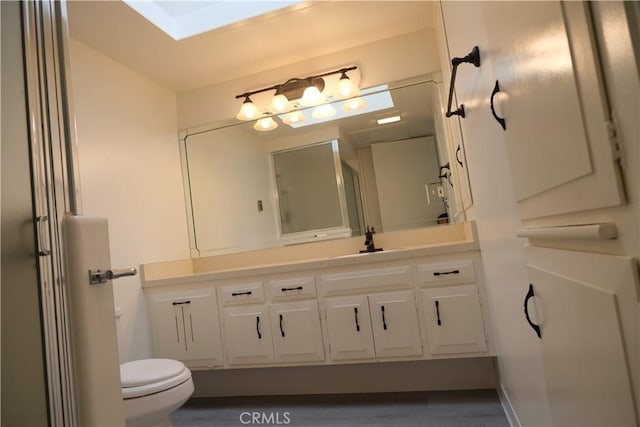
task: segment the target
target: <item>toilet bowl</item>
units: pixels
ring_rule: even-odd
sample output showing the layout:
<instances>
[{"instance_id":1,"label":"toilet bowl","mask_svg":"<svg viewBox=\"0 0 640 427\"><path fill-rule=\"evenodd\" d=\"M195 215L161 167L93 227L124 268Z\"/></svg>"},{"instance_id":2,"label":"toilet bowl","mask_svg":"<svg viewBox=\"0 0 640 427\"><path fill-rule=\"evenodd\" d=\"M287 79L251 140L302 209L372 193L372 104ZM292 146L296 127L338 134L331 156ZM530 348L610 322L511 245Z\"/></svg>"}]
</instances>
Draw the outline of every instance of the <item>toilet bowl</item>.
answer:
<instances>
[{"instance_id":1,"label":"toilet bowl","mask_svg":"<svg viewBox=\"0 0 640 427\"><path fill-rule=\"evenodd\" d=\"M127 426L171 426L170 414L184 404L194 391L194 387L190 370L181 362L168 359L146 359L122 363L120 367L123 399L123 404Z\"/></svg>"}]
</instances>

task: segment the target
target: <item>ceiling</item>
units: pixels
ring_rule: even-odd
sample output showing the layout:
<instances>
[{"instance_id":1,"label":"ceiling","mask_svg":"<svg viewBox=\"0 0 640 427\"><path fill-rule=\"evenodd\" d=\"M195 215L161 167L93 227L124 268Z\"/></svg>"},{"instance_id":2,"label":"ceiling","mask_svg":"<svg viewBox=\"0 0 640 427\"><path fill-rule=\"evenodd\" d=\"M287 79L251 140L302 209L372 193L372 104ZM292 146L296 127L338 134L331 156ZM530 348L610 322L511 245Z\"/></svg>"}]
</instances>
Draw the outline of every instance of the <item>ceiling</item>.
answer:
<instances>
[{"instance_id":1,"label":"ceiling","mask_svg":"<svg viewBox=\"0 0 640 427\"><path fill-rule=\"evenodd\" d=\"M429 1L308 1L178 41L173 39L121 1L68 1L69 32L72 37L166 87L179 93L231 80L360 45L432 27L433 23L433 3Z\"/></svg>"}]
</instances>

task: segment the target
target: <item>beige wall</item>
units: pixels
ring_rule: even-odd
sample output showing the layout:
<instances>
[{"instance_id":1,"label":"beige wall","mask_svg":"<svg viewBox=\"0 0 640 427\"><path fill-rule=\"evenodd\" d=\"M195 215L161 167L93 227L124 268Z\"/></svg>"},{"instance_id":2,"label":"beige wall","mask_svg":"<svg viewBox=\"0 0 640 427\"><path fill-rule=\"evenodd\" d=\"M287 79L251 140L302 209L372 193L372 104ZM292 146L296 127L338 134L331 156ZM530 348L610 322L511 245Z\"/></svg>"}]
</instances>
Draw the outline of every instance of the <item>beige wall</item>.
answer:
<instances>
[{"instance_id":1,"label":"beige wall","mask_svg":"<svg viewBox=\"0 0 640 427\"><path fill-rule=\"evenodd\" d=\"M330 70L353 64L357 65L361 73L361 87L368 87L439 71L439 65L435 34L432 30L422 30L321 56L310 60L284 65L269 71L233 80L220 84L178 94L178 124L181 129L202 125L207 123L228 120L236 116L242 101L234 98L237 94L283 82L292 77L304 77L314 73Z\"/></svg>"},{"instance_id":2,"label":"beige wall","mask_svg":"<svg viewBox=\"0 0 640 427\"><path fill-rule=\"evenodd\" d=\"M112 267L116 268L135 267L143 263L189 257L189 250L177 131L175 94L79 42L71 40L71 69L76 115L83 214L107 217L109 223ZM127 360L151 356L145 305L140 283L140 277L119 279L114 285L115 303L123 308L122 325L121 358Z\"/></svg>"}]
</instances>

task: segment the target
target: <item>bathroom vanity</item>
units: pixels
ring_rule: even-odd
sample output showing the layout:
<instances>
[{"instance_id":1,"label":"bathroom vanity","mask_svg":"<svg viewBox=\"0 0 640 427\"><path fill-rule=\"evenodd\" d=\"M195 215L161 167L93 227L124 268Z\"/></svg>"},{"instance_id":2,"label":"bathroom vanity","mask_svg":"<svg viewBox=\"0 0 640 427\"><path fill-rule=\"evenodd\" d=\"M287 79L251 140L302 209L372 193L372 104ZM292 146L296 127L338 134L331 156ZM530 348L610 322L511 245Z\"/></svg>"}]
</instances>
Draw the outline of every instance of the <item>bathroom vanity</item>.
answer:
<instances>
[{"instance_id":1,"label":"bathroom vanity","mask_svg":"<svg viewBox=\"0 0 640 427\"><path fill-rule=\"evenodd\" d=\"M327 242L156 264L143 265L144 287L152 330L153 356L177 359L196 369L221 369L407 361L494 356L493 348L487 328L488 318L482 302L485 298L484 279L479 249L473 222L418 230L381 234L376 238L379 245L389 249L372 253L357 253L363 238L341 239Z\"/></svg>"}]
</instances>

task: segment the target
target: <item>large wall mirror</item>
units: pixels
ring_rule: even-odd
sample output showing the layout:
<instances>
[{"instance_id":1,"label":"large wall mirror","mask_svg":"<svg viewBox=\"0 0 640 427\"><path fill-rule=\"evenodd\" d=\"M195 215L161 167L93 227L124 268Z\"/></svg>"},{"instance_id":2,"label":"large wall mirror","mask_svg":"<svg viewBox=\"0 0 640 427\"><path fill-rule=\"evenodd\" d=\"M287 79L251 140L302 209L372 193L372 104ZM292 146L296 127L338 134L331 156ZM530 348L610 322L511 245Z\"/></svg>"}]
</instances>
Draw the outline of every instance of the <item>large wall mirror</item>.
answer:
<instances>
[{"instance_id":1,"label":"large wall mirror","mask_svg":"<svg viewBox=\"0 0 640 427\"><path fill-rule=\"evenodd\" d=\"M468 181L463 168L455 167L458 154L450 139L449 128L442 115L444 88L438 73L370 88L361 95L370 107L380 97L387 99L387 103L368 112L297 128L282 124L270 132L257 132L251 122L216 124L181 131L181 145L187 206L190 218L192 254L196 256L221 254L335 238L359 236L368 225L381 232L433 226L465 220L461 189ZM378 125L378 120L399 115L399 121Z\"/></svg>"}]
</instances>

